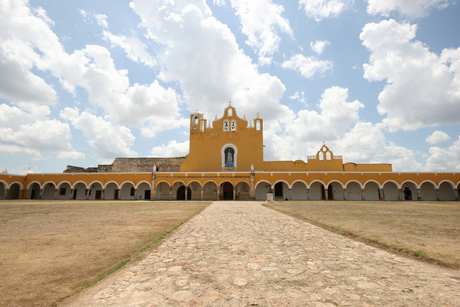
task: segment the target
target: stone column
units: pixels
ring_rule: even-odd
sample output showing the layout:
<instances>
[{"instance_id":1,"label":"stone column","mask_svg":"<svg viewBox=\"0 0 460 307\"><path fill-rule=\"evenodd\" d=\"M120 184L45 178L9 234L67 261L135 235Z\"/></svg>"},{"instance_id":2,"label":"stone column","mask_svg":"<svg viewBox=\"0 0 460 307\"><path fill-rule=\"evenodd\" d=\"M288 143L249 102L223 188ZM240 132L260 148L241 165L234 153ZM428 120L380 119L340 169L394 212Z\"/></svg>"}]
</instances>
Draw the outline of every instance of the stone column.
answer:
<instances>
[{"instance_id":1,"label":"stone column","mask_svg":"<svg viewBox=\"0 0 460 307\"><path fill-rule=\"evenodd\" d=\"M417 189L417 201L421 201L421 190L419 189Z\"/></svg>"},{"instance_id":2,"label":"stone column","mask_svg":"<svg viewBox=\"0 0 460 307\"><path fill-rule=\"evenodd\" d=\"M171 185L170 190L169 200L171 201L172 199L172 191L173 189Z\"/></svg>"},{"instance_id":3,"label":"stone column","mask_svg":"<svg viewBox=\"0 0 460 307\"><path fill-rule=\"evenodd\" d=\"M310 200L310 190L311 189L307 188L307 200Z\"/></svg>"},{"instance_id":4,"label":"stone column","mask_svg":"<svg viewBox=\"0 0 460 307\"><path fill-rule=\"evenodd\" d=\"M137 195L138 189L135 188L134 191L134 200L137 200Z\"/></svg>"},{"instance_id":5,"label":"stone column","mask_svg":"<svg viewBox=\"0 0 460 307\"><path fill-rule=\"evenodd\" d=\"M440 201L440 198L439 189L436 189L436 201Z\"/></svg>"},{"instance_id":6,"label":"stone column","mask_svg":"<svg viewBox=\"0 0 460 307\"><path fill-rule=\"evenodd\" d=\"M204 189L202 186L201 191L201 201L205 200L204 199Z\"/></svg>"},{"instance_id":7,"label":"stone column","mask_svg":"<svg viewBox=\"0 0 460 307\"><path fill-rule=\"evenodd\" d=\"M361 200L364 201L365 201L365 189L361 189Z\"/></svg>"},{"instance_id":8,"label":"stone column","mask_svg":"<svg viewBox=\"0 0 460 307\"><path fill-rule=\"evenodd\" d=\"M236 200L236 186L233 186L233 200Z\"/></svg>"},{"instance_id":9,"label":"stone column","mask_svg":"<svg viewBox=\"0 0 460 307\"><path fill-rule=\"evenodd\" d=\"M346 189L343 189L343 199L346 200L347 200L347 196Z\"/></svg>"},{"instance_id":10,"label":"stone column","mask_svg":"<svg viewBox=\"0 0 460 307\"><path fill-rule=\"evenodd\" d=\"M103 188L101 194L101 200L105 200L105 192L106 192L105 188Z\"/></svg>"},{"instance_id":11,"label":"stone column","mask_svg":"<svg viewBox=\"0 0 460 307\"><path fill-rule=\"evenodd\" d=\"M185 201L189 200L188 199L188 186L185 186Z\"/></svg>"},{"instance_id":12,"label":"stone column","mask_svg":"<svg viewBox=\"0 0 460 307\"><path fill-rule=\"evenodd\" d=\"M86 189L85 192L85 199L88 200L90 195L90 191L92 191L90 189Z\"/></svg>"},{"instance_id":13,"label":"stone column","mask_svg":"<svg viewBox=\"0 0 460 307\"><path fill-rule=\"evenodd\" d=\"M458 190L456 189L452 190L454 191L455 200L458 201L459 199Z\"/></svg>"},{"instance_id":14,"label":"stone column","mask_svg":"<svg viewBox=\"0 0 460 307\"><path fill-rule=\"evenodd\" d=\"M58 191L59 191L56 187L55 192L55 194L54 199L57 200L58 198Z\"/></svg>"},{"instance_id":15,"label":"stone column","mask_svg":"<svg viewBox=\"0 0 460 307\"><path fill-rule=\"evenodd\" d=\"M8 199L8 194L9 190L8 187L5 191L4 196L4 200Z\"/></svg>"},{"instance_id":16,"label":"stone column","mask_svg":"<svg viewBox=\"0 0 460 307\"><path fill-rule=\"evenodd\" d=\"M115 190L117 191L117 200L120 200L121 198L121 189L119 189Z\"/></svg>"},{"instance_id":17,"label":"stone column","mask_svg":"<svg viewBox=\"0 0 460 307\"><path fill-rule=\"evenodd\" d=\"M39 199L43 199L44 190L42 187L40 190L40 194Z\"/></svg>"},{"instance_id":18,"label":"stone column","mask_svg":"<svg viewBox=\"0 0 460 307\"><path fill-rule=\"evenodd\" d=\"M328 189L326 188L324 189L325 195L325 200L328 200Z\"/></svg>"},{"instance_id":19,"label":"stone column","mask_svg":"<svg viewBox=\"0 0 460 307\"><path fill-rule=\"evenodd\" d=\"M384 200L384 190L383 189L379 189L379 200Z\"/></svg>"},{"instance_id":20,"label":"stone column","mask_svg":"<svg viewBox=\"0 0 460 307\"><path fill-rule=\"evenodd\" d=\"M74 189L71 188L70 195L70 199L73 199Z\"/></svg>"},{"instance_id":21,"label":"stone column","mask_svg":"<svg viewBox=\"0 0 460 307\"><path fill-rule=\"evenodd\" d=\"M151 184L150 195L150 200L155 200L156 198L156 164L153 168Z\"/></svg>"},{"instance_id":22,"label":"stone column","mask_svg":"<svg viewBox=\"0 0 460 307\"><path fill-rule=\"evenodd\" d=\"M251 170L250 181L249 198L250 200L254 200L255 198L255 175L254 170Z\"/></svg>"},{"instance_id":23,"label":"stone column","mask_svg":"<svg viewBox=\"0 0 460 307\"><path fill-rule=\"evenodd\" d=\"M292 200L292 188L290 188L289 191L289 200Z\"/></svg>"},{"instance_id":24,"label":"stone column","mask_svg":"<svg viewBox=\"0 0 460 307\"><path fill-rule=\"evenodd\" d=\"M402 188L398 190L398 199L399 201L403 201L404 199L403 191Z\"/></svg>"}]
</instances>

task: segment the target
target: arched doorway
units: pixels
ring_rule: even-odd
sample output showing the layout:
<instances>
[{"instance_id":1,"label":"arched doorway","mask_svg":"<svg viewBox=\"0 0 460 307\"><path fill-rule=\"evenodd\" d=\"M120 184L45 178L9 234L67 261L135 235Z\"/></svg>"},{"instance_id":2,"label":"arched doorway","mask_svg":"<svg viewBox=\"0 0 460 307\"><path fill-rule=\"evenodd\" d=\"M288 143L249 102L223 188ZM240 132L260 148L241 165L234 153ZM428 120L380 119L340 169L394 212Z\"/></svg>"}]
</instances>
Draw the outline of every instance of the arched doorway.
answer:
<instances>
[{"instance_id":1,"label":"arched doorway","mask_svg":"<svg viewBox=\"0 0 460 307\"><path fill-rule=\"evenodd\" d=\"M205 183L203 187L203 199L206 200L214 200L218 199L218 188L216 183L211 181L206 183Z\"/></svg>"},{"instance_id":2,"label":"arched doorway","mask_svg":"<svg viewBox=\"0 0 460 307\"><path fill-rule=\"evenodd\" d=\"M184 200L186 199L186 195L185 191L186 187L184 186L180 186L177 190L176 195L176 199L179 200ZM191 200L191 191L190 187L187 187L187 200Z\"/></svg>"},{"instance_id":3,"label":"arched doorway","mask_svg":"<svg viewBox=\"0 0 460 307\"><path fill-rule=\"evenodd\" d=\"M21 189L18 183L14 183L10 186L8 194L8 198L9 200L14 199L19 199L20 197L20 193Z\"/></svg>"},{"instance_id":4,"label":"arched doorway","mask_svg":"<svg viewBox=\"0 0 460 307\"><path fill-rule=\"evenodd\" d=\"M408 201L417 200L417 191L415 183L411 182L404 182L401 188L403 192L403 200Z\"/></svg>"},{"instance_id":5,"label":"arched doorway","mask_svg":"<svg viewBox=\"0 0 460 307\"><path fill-rule=\"evenodd\" d=\"M325 192L324 185L320 182L316 182L313 182L310 187L310 200L324 200L325 198Z\"/></svg>"},{"instance_id":6,"label":"arched doorway","mask_svg":"<svg viewBox=\"0 0 460 307\"><path fill-rule=\"evenodd\" d=\"M30 199L39 199L40 197L40 186L38 183L34 182L33 184L29 185L28 191L28 195L27 198Z\"/></svg>"},{"instance_id":7,"label":"arched doorway","mask_svg":"<svg viewBox=\"0 0 460 307\"><path fill-rule=\"evenodd\" d=\"M292 186L292 199L295 200L307 200L308 196L307 187L305 183L303 182L297 181L299 182L295 182Z\"/></svg>"},{"instance_id":8,"label":"arched doorway","mask_svg":"<svg viewBox=\"0 0 460 307\"><path fill-rule=\"evenodd\" d=\"M249 194L249 184L246 182L239 182L236 186L236 193L235 198L238 200L248 200L250 199Z\"/></svg>"},{"instance_id":9,"label":"arched doorway","mask_svg":"<svg viewBox=\"0 0 460 307\"><path fill-rule=\"evenodd\" d=\"M228 182L224 182L222 185L222 199L225 200L233 200L233 187L232 183Z\"/></svg>"},{"instance_id":10,"label":"arched doorway","mask_svg":"<svg viewBox=\"0 0 460 307\"><path fill-rule=\"evenodd\" d=\"M364 199L367 201L377 201L380 199L379 194L379 187L377 183L372 181L367 183L366 184L364 188Z\"/></svg>"},{"instance_id":11,"label":"arched doorway","mask_svg":"<svg viewBox=\"0 0 460 307\"><path fill-rule=\"evenodd\" d=\"M344 196L343 189L342 185L338 182L331 182L328 186L328 200L341 200L345 199L342 197Z\"/></svg>"},{"instance_id":12,"label":"arched doorway","mask_svg":"<svg viewBox=\"0 0 460 307\"><path fill-rule=\"evenodd\" d=\"M424 201L435 201L436 199L436 189L435 185L431 182L429 182L427 181L422 184L420 188L421 200Z\"/></svg>"},{"instance_id":13,"label":"arched doorway","mask_svg":"<svg viewBox=\"0 0 460 307\"><path fill-rule=\"evenodd\" d=\"M442 182L439 187L439 199L442 201L451 201L455 200L454 187L450 183L445 181L446 182Z\"/></svg>"},{"instance_id":14,"label":"arched doorway","mask_svg":"<svg viewBox=\"0 0 460 307\"><path fill-rule=\"evenodd\" d=\"M289 189L288 185L284 182L277 182L274 187L274 198L277 200L284 200L289 199Z\"/></svg>"},{"instance_id":15,"label":"arched doorway","mask_svg":"<svg viewBox=\"0 0 460 307\"><path fill-rule=\"evenodd\" d=\"M399 194L397 185L393 182L388 182L383 185L384 196L384 200L389 201L397 201L399 198Z\"/></svg>"}]
</instances>

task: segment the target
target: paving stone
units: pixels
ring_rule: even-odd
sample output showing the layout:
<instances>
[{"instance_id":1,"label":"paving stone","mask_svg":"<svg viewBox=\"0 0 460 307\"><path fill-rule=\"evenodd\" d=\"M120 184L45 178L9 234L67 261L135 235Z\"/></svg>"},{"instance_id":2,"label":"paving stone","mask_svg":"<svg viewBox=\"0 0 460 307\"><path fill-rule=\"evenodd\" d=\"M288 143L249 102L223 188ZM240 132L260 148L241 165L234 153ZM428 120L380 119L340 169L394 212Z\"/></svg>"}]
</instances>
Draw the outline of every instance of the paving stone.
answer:
<instances>
[{"instance_id":1,"label":"paving stone","mask_svg":"<svg viewBox=\"0 0 460 307\"><path fill-rule=\"evenodd\" d=\"M174 234L155 250L138 263L128 266L102 282L105 288L91 289L65 304L67 306L265 306L460 306L460 275L458 271L449 270L397 256L328 231L269 209L256 202L221 202L214 203L176 230Z\"/></svg>"}]
</instances>

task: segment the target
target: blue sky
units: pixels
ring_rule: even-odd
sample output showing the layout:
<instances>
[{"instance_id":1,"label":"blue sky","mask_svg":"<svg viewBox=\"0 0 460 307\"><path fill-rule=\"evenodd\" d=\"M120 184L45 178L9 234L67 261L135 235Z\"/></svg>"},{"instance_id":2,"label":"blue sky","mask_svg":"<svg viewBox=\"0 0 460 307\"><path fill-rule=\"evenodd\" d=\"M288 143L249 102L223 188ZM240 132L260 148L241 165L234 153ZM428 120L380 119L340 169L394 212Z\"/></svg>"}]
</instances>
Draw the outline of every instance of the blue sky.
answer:
<instances>
[{"instance_id":1,"label":"blue sky","mask_svg":"<svg viewBox=\"0 0 460 307\"><path fill-rule=\"evenodd\" d=\"M383 1L379 0L306 0L292 1L260 0L158 1L136 0L130 1L104 0L94 1L0 0L0 168L12 173L35 172L62 172L68 164L87 167L111 162L117 157L160 157L183 156L188 153L189 114L199 109L209 121L221 117L230 100L240 116L252 121L258 113L264 120L264 160L304 160L318 151L324 141L336 155L342 155L346 162L366 163L377 162L392 163L395 171L460 171L460 4L450 0Z\"/></svg>"}]
</instances>

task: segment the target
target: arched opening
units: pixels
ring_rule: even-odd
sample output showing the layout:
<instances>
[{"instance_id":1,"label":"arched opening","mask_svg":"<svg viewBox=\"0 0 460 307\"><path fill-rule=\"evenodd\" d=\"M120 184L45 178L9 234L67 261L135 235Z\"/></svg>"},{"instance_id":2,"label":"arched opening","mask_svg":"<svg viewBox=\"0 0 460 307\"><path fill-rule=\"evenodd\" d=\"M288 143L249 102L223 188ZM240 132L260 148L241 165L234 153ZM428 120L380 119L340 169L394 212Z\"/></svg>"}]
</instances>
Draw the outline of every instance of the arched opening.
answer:
<instances>
[{"instance_id":1,"label":"arched opening","mask_svg":"<svg viewBox=\"0 0 460 307\"><path fill-rule=\"evenodd\" d=\"M388 182L384 184L383 188L384 196L384 200L389 201L397 201L399 198L398 188L396 184L393 182Z\"/></svg>"},{"instance_id":2,"label":"arched opening","mask_svg":"<svg viewBox=\"0 0 460 307\"><path fill-rule=\"evenodd\" d=\"M442 182L439 187L439 199L442 201L451 201L455 200L455 195L453 190L453 186L448 182Z\"/></svg>"},{"instance_id":3,"label":"arched opening","mask_svg":"<svg viewBox=\"0 0 460 307\"><path fill-rule=\"evenodd\" d=\"M187 196L187 201L188 200L191 200L191 190L188 186L187 189L187 195L186 194L186 187L183 185L177 189L176 196L176 200L185 200Z\"/></svg>"},{"instance_id":4,"label":"arched opening","mask_svg":"<svg viewBox=\"0 0 460 307\"><path fill-rule=\"evenodd\" d=\"M367 201L377 201L380 199L379 196L379 187L377 183L375 182L367 182L364 188L364 199Z\"/></svg>"},{"instance_id":5,"label":"arched opening","mask_svg":"<svg viewBox=\"0 0 460 307\"><path fill-rule=\"evenodd\" d=\"M189 200L201 200L201 184L198 182L192 182L188 184L189 192Z\"/></svg>"},{"instance_id":6,"label":"arched opening","mask_svg":"<svg viewBox=\"0 0 460 307\"><path fill-rule=\"evenodd\" d=\"M40 197L40 186L38 183L34 182L33 184L29 185L27 196L28 199L39 199ZM10 190L9 195L11 192L11 187Z\"/></svg>"},{"instance_id":7,"label":"arched opening","mask_svg":"<svg viewBox=\"0 0 460 307\"><path fill-rule=\"evenodd\" d=\"M18 183L14 183L10 186L8 194L8 199L10 200L15 199L19 199L20 197L20 193L21 189L19 184Z\"/></svg>"},{"instance_id":8,"label":"arched opening","mask_svg":"<svg viewBox=\"0 0 460 307\"><path fill-rule=\"evenodd\" d=\"M119 198L119 192L118 185L112 181L105 186L105 199L108 200L115 200Z\"/></svg>"},{"instance_id":9,"label":"arched opening","mask_svg":"<svg viewBox=\"0 0 460 307\"><path fill-rule=\"evenodd\" d=\"M310 200L324 200L325 198L325 191L324 186L322 183L318 182L314 182L310 187Z\"/></svg>"},{"instance_id":10,"label":"arched opening","mask_svg":"<svg viewBox=\"0 0 460 307\"><path fill-rule=\"evenodd\" d=\"M403 200L408 201L417 200L417 190L415 184L412 182L405 182L402 186L401 188L403 192Z\"/></svg>"},{"instance_id":11,"label":"arched opening","mask_svg":"<svg viewBox=\"0 0 460 307\"><path fill-rule=\"evenodd\" d=\"M130 182L126 182L122 184L120 191L120 199L125 200L133 200L135 199L135 195L136 193L134 185Z\"/></svg>"},{"instance_id":12,"label":"arched opening","mask_svg":"<svg viewBox=\"0 0 460 307\"><path fill-rule=\"evenodd\" d=\"M258 200L267 200L267 193L269 193L271 188L271 184L267 182L259 182L261 183L257 184L255 194L255 199Z\"/></svg>"},{"instance_id":13,"label":"arched opening","mask_svg":"<svg viewBox=\"0 0 460 307\"><path fill-rule=\"evenodd\" d=\"M6 189L6 184L4 182L0 182L0 200L6 199L5 198Z\"/></svg>"},{"instance_id":14,"label":"arched opening","mask_svg":"<svg viewBox=\"0 0 460 307\"><path fill-rule=\"evenodd\" d=\"M67 182L62 182L58 187L58 194L57 199L62 200L69 200L71 197L71 187L69 183Z\"/></svg>"},{"instance_id":15,"label":"arched opening","mask_svg":"<svg viewBox=\"0 0 460 307\"><path fill-rule=\"evenodd\" d=\"M292 199L295 200L307 200L308 198L307 187L305 183L303 182L295 182L292 186Z\"/></svg>"},{"instance_id":16,"label":"arched opening","mask_svg":"<svg viewBox=\"0 0 460 307\"><path fill-rule=\"evenodd\" d=\"M236 192L235 199L238 200L249 200L250 198L249 184L246 182L238 182L236 186Z\"/></svg>"},{"instance_id":17,"label":"arched opening","mask_svg":"<svg viewBox=\"0 0 460 307\"><path fill-rule=\"evenodd\" d=\"M361 185L356 182L348 182L346 188L346 199L349 200L353 200L355 201L362 200L361 191Z\"/></svg>"},{"instance_id":18,"label":"arched opening","mask_svg":"<svg viewBox=\"0 0 460 307\"><path fill-rule=\"evenodd\" d=\"M218 199L218 188L216 183L212 182L206 182L203 188L203 199L206 200L214 200Z\"/></svg>"},{"instance_id":19,"label":"arched opening","mask_svg":"<svg viewBox=\"0 0 460 307\"><path fill-rule=\"evenodd\" d=\"M43 199L48 200L54 200L55 198L56 189L54 183L49 182L49 183L46 184L43 189Z\"/></svg>"},{"instance_id":20,"label":"arched opening","mask_svg":"<svg viewBox=\"0 0 460 307\"><path fill-rule=\"evenodd\" d=\"M170 194L171 190L169 184L165 182L160 182L156 187L156 199L159 200L169 200L170 198Z\"/></svg>"},{"instance_id":21,"label":"arched opening","mask_svg":"<svg viewBox=\"0 0 460 307\"><path fill-rule=\"evenodd\" d=\"M343 200L343 189L341 184L337 182L331 182L328 187L328 199L331 200Z\"/></svg>"},{"instance_id":22,"label":"arched opening","mask_svg":"<svg viewBox=\"0 0 460 307\"><path fill-rule=\"evenodd\" d=\"M89 193L88 198L88 199L93 200L98 200L102 199L102 184L98 182L95 182L90 185L88 193Z\"/></svg>"},{"instance_id":23,"label":"arched opening","mask_svg":"<svg viewBox=\"0 0 460 307\"><path fill-rule=\"evenodd\" d=\"M220 192L220 199L227 200L233 200L233 187L232 183L228 182L223 182L225 183L221 184Z\"/></svg>"},{"instance_id":24,"label":"arched opening","mask_svg":"<svg viewBox=\"0 0 460 307\"><path fill-rule=\"evenodd\" d=\"M275 184L274 191L274 199L279 200L287 200L289 197L289 189L288 185L284 182L278 182Z\"/></svg>"},{"instance_id":25,"label":"arched opening","mask_svg":"<svg viewBox=\"0 0 460 307\"><path fill-rule=\"evenodd\" d=\"M435 185L431 182L425 182L421 185L420 189L421 199L423 201L435 201L436 199L436 192Z\"/></svg>"},{"instance_id":26,"label":"arched opening","mask_svg":"<svg viewBox=\"0 0 460 307\"><path fill-rule=\"evenodd\" d=\"M147 182L143 182L139 184L137 188L137 199L140 200L150 200L151 198L151 190L150 186Z\"/></svg>"},{"instance_id":27,"label":"arched opening","mask_svg":"<svg viewBox=\"0 0 460 307\"><path fill-rule=\"evenodd\" d=\"M72 197L72 199L77 200L82 200L86 199L86 186L84 183L80 182L75 185L74 184L74 189Z\"/></svg>"}]
</instances>

